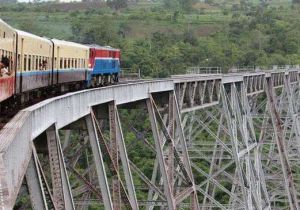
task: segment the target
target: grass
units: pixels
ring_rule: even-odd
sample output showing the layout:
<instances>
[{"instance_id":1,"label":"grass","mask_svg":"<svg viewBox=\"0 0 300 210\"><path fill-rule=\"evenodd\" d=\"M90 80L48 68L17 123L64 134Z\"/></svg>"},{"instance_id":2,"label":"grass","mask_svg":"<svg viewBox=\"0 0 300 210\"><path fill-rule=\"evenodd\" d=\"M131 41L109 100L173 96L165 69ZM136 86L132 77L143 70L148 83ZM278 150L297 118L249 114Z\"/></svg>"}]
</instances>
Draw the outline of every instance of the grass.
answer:
<instances>
[{"instance_id":1,"label":"grass","mask_svg":"<svg viewBox=\"0 0 300 210\"><path fill-rule=\"evenodd\" d=\"M154 3L142 0L137 4L129 4L129 7L120 12L115 12L109 8L99 4L94 9L90 9L91 5L74 3L69 5L63 4L61 6L54 4L53 8L50 4L30 5L23 5L11 6L12 10L8 11L3 7L0 6L0 17L14 27L34 33L41 36L54 37L60 39L69 39L73 36L71 28L74 21L89 22L97 23L97 21L105 18L109 18L113 20L113 24L117 27L121 24L126 24L128 27L127 35L129 39L141 39L150 37L155 32L164 32L178 34L190 29L198 36L209 36L220 30L225 25L233 19L229 9L229 15L224 15L223 10L220 6L210 6L203 3L199 3L195 5L195 11L190 14L186 14L180 13L176 20L174 20L174 11L161 10L162 1L158 1ZM288 18L292 21L298 21L299 14L299 10L290 10L291 0L273 0L270 4L277 7L283 6L279 9L281 17ZM218 5L222 5L226 8L231 8L232 5L240 2L236 0L226 1L218 1ZM253 0L253 4L258 4L260 0Z\"/></svg>"},{"instance_id":2,"label":"grass","mask_svg":"<svg viewBox=\"0 0 300 210\"><path fill-rule=\"evenodd\" d=\"M201 14L180 14L176 21L174 21L174 13L172 12L163 13L155 10L157 4L154 6L150 7L149 3L143 3L137 6L131 6L126 10L119 14L113 12L109 10L104 11L100 10L91 11L90 13L84 11L56 12L36 11L26 10L22 11L22 16L19 11L0 12L0 18L16 28L31 32L41 36L53 37L61 39L69 39L72 35L71 26L74 21L96 22L100 19L107 18L112 18L115 25L119 25L122 23L126 23L130 30L127 35L132 39L137 39L150 37L155 32L168 32L178 34L186 30L193 30L197 35L202 36L210 35L218 30L223 23L231 20L231 16L222 14L220 10L213 9ZM147 5L147 7L143 7L143 5Z\"/></svg>"}]
</instances>

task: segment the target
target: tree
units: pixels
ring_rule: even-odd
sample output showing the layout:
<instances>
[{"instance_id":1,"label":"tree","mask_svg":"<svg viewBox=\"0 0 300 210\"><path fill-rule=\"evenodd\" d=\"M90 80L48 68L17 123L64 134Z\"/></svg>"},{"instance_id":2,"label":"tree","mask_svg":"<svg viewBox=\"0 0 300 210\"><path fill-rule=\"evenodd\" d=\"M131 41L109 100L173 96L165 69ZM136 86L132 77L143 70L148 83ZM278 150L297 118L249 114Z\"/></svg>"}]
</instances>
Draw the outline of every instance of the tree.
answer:
<instances>
[{"instance_id":1,"label":"tree","mask_svg":"<svg viewBox=\"0 0 300 210\"><path fill-rule=\"evenodd\" d=\"M72 28L73 34L75 35L74 40L74 41L87 44L92 44L92 43L101 45L105 46L106 45L114 45L118 40L119 39L118 32L117 28L112 24L111 20L103 19L94 23L88 24L83 23L81 22L77 22L73 23Z\"/></svg>"},{"instance_id":2,"label":"tree","mask_svg":"<svg viewBox=\"0 0 300 210\"><path fill-rule=\"evenodd\" d=\"M176 8L180 7L182 10L189 11L192 9L193 5L196 1L197 0L165 0L163 1L166 8Z\"/></svg>"},{"instance_id":3,"label":"tree","mask_svg":"<svg viewBox=\"0 0 300 210\"><path fill-rule=\"evenodd\" d=\"M127 0L111 0L107 1L107 4L111 7L117 10L119 10L123 8L126 8L127 6Z\"/></svg>"},{"instance_id":4,"label":"tree","mask_svg":"<svg viewBox=\"0 0 300 210\"><path fill-rule=\"evenodd\" d=\"M182 9L186 11L190 11L192 9L193 5L195 2L195 0L179 0L179 3Z\"/></svg>"},{"instance_id":5,"label":"tree","mask_svg":"<svg viewBox=\"0 0 300 210\"><path fill-rule=\"evenodd\" d=\"M164 6L169 9L171 8L172 9L180 7L179 6L179 4L177 0L163 0Z\"/></svg>"}]
</instances>

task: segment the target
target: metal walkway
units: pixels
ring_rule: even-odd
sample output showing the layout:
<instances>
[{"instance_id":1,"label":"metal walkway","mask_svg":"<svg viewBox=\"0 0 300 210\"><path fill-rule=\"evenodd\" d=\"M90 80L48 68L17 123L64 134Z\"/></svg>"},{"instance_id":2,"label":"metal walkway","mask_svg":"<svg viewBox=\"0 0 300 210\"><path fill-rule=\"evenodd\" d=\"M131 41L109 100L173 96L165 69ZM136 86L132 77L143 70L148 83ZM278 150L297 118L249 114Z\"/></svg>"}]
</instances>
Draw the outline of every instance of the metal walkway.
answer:
<instances>
[{"instance_id":1,"label":"metal walkway","mask_svg":"<svg viewBox=\"0 0 300 210\"><path fill-rule=\"evenodd\" d=\"M273 71L236 74L179 75L167 80L145 81L77 92L68 94L47 100L21 111L0 131L0 209L11 209L16 205L25 205L17 198L28 196L31 204L27 207L35 209L86 209L90 207L102 209L180 209L299 209L300 189L300 126L299 122L300 100L300 69L285 69Z\"/></svg>"}]
</instances>

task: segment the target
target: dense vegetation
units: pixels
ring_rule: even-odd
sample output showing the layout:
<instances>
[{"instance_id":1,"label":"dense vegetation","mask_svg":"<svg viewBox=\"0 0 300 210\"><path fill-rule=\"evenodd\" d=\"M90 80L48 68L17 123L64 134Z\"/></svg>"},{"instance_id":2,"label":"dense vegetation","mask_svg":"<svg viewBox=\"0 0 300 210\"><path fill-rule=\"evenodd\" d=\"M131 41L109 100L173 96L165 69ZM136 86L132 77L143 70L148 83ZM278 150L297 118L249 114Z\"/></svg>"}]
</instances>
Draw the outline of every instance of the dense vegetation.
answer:
<instances>
[{"instance_id":1,"label":"dense vegetation","mask_svg":"<svg viewBox=\"0 0 300 210\"><path fill-rule=\"evenodd\" d=\"M151 2L127 3L123 0L109 2L108 6L100 2L90 2L67 4L58 4L52 3L5 5L0 5L0 17L15 27L43 36L53 37L85 43L96 43L102 45L108 45L121 48L123 53L122 64L123 68L137 68L141 69L143 76L156 77L164 77L172 74L184 72L187 67L194 66L221 66L224 70L234 66L251 66L258 65L262 66L292 64L300 63L299 41L300 25L299 21L300 9L297 4L286 1L258 1L241 0L240 2L234 1L218 1L208 0L204 3L196 3L192 0L187 1L177 0L166 0Z\"/></svg>"},{"instance_id":2,"label":"dense vegetation","mask_svg":"<svg viewBox=\"0 0 300 210\"><path fill-rule=\"evenodd\" d=\"M122 68L140 68L144 77L164 77L174 74L183 73L189 66L220 66L225 70L233 66L267 66L271 65L300 64L300 22L300 9L297 4L297 0L290 2L282 0L274 0L267 3L263 1L206 0L206 3L196 3L192 0L165 0L150 2L129 3L123 0L112 0L106 5L100 1L66 4L49 3L33 4L0 4L0 17L13 26L42 36L52 37L84 43L96 43L102 45L107 45L122 48ZM148 117L140 110L122 110L120 113L129 157L150 179L155 156L141 139L145 137L153 144L149 120L144 120ZM147 195L143 190L139 190L137 194L139 200L145 200ZM206 162L200 162L201 168L208 172L209 168ZM135 185L139 186L142 182L133 173ZM80 145L77 139L73 137L75 151ZM20 206L28 203L28 199L21 197ZM220 193L220 200L225 201L229 198ZM213 124L209 127L215 131L218 127ZM200 138L210 141L209 135L205 136ZM204 180L198 177L198 183ZM82 171L83 163L78 170ZM95 205L94 209L99 209L99 206ZM135 122L134 125L125 122ZM140 133L135 131L134 126ZM69 178L72 182L74 177Z\"/></svg>"}]
</instances>

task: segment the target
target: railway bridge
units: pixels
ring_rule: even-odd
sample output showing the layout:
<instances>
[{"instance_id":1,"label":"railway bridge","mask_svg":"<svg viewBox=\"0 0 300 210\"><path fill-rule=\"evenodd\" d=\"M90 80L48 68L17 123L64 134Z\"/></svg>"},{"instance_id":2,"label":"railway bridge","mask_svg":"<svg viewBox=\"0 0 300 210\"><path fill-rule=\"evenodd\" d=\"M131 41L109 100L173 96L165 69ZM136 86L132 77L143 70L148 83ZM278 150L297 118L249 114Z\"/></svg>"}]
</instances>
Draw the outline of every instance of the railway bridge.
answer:
<instances>
[{"instance_id":1,"label":"railway bridge","mask_svg":"<svg viewBox=\"0 0 300 210\"><path fill-rule=\"evenodd\" d=\"M39 209L170 209L300 209L300 126L299 122L300 100L300 69L294 68L277 70L224 74L194 74L173 76L171 79L142 81L101 88L80 91L49 99L21 111L0 131L0 210L23 207Z\"/></svg>"}]
</instances>

